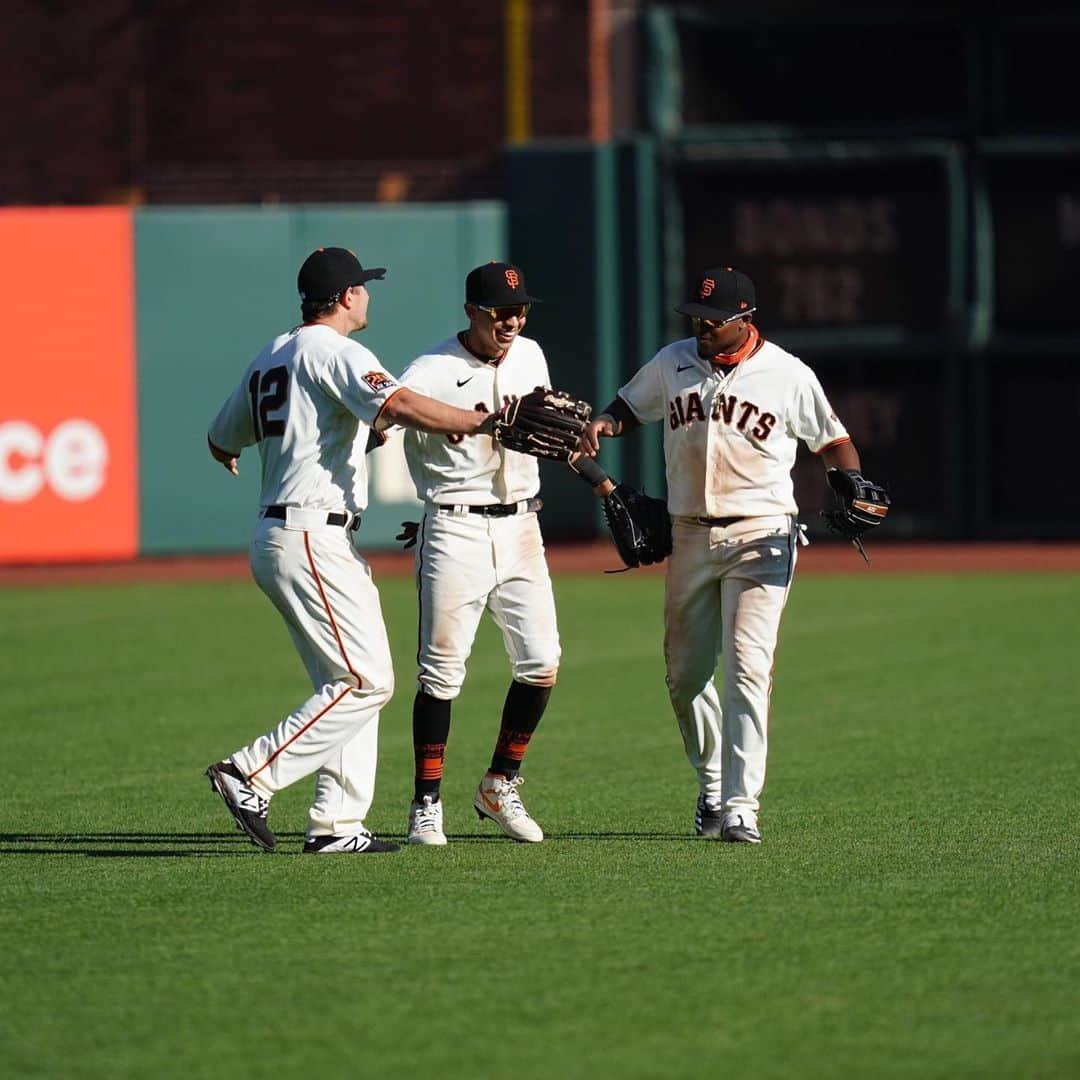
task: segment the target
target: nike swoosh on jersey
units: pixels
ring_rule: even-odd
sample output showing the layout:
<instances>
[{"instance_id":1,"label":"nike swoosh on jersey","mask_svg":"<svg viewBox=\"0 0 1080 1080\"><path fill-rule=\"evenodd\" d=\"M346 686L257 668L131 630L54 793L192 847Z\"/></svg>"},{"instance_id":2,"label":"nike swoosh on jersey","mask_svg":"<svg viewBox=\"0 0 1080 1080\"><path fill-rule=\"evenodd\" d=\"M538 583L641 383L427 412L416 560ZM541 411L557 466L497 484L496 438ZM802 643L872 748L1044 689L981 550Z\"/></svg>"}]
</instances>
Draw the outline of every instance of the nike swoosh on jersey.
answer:
<instances>
[{"instance_id":1,"label":"nike swoosh on jersey","mask_svg":"<svg viewBox=\"0 0 1080 1080\"><path fill-rule=\"evenodd\" d=\"M688 365L682 366L676 368L677 373L687 370L695 366L692 364Z\"/></svg>"},{"instance_id":2,"label":"nike swoosh on jersey","mask_svg":"<svg viewBox=\"0 0 1080 1080\"><path fill-rule=\"evenodd\" d=\"M456 382L457 387L461 388L462 387L471 381L474 376L470 376L470 377L464 380L460 380Z\"/></svg>"}]
</instances>

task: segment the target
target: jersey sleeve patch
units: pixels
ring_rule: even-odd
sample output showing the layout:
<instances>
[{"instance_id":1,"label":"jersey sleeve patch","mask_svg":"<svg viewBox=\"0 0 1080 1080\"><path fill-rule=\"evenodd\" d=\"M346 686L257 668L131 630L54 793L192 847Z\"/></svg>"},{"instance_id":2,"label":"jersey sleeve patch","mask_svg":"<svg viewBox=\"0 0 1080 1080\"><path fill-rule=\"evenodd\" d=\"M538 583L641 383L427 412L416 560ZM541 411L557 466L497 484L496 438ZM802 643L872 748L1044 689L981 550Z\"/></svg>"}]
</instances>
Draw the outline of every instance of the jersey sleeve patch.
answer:
<instances>
[{"instance_id":1,"label":"jersey sleeve patch","mask_svg":"<svg viewBox=\"0 0 1080 1080\"><path fill-rule=\"evenodd\" d=\"M395 380L390 376L384 372L376 371L370 371L362 376L362 380L370 387L372 391L377 393L391 386L395 386Z\"/></svg>"}]
</instances>

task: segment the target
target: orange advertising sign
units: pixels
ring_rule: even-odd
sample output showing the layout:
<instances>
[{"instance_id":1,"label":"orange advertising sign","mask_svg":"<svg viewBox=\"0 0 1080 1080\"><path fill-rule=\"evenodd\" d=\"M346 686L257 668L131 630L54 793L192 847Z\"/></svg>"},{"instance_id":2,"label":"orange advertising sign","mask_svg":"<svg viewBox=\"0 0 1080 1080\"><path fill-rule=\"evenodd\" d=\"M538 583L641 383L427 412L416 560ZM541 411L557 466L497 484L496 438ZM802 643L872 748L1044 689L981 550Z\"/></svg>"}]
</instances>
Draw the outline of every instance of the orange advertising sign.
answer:
<instances>
[{"instance_id":1,"label":"orange advertising sign","mask_svg":"<svg viewBox=\"0 0 1080 1080\"><path fill-rule=\"evenodd\" d=\"M133 558L138 548L136 389L132 213L128 208L0 208L0 470L0 564Z\"/></svg>"}]
</instances>

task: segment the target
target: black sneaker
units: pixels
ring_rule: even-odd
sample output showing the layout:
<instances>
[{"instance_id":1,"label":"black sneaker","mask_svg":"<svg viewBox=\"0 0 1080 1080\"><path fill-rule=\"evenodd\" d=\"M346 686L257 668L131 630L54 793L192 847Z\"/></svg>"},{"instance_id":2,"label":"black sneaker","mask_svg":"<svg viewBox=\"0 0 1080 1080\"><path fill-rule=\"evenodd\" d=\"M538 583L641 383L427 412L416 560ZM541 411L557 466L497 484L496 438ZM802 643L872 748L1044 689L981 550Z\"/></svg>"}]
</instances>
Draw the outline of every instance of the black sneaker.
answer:
<instances>
[{"instance_id":1,"label":"black sneaker","mask_svg":"<svg viewBox=\"0 0 1080 1080\"><path fill-rule=\"evenodd\" d=\"M277 839L269 829L266 822L270 799L259 794L250 784L248 780L230 760L209 765L205 773L214 791L221 797L240 830L244 832L258 848L267 852L273 852L277 845Z\"/></svg>"},{"instance_id":2,"label":"black sneaker","mask_svg":"<svg viewBox=\"0 0 1080 1080\"><path fill-rule=\"evenodd\" d=\"M320 836L307 840L303 849L304 854L364 854L400 851L400 845L379 839L367 831L361 833L347 836Z\"/></svg>"},{"instance_id":3,"label":"black sneaker","mask_svg":"<svg viewBox=\"0 0 1080 1080\"><path fill-rule=\"evenodd\" d=\"M708 806L705 793L701 793L698 797L696 806L694 824L697 835L710 839L716 839L721 837L722 831L723 813L719 808L713 809Z\"/></svg>"}]
</instances>

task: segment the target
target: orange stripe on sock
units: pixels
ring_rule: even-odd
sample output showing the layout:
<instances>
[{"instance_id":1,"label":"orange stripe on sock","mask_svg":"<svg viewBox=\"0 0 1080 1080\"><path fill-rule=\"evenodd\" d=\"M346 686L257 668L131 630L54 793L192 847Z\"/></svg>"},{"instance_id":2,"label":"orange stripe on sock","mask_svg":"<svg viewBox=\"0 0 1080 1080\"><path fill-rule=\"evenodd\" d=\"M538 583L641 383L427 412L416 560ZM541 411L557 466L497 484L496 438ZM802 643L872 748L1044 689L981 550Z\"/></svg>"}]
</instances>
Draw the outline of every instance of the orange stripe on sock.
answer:
<instances>
[{"instance_id":1,"label":"orange stripe on sock","mask_svg":"<svg viewBox=\"0 0 1080 1080\"><path fill-rule=\"evenodd\" d=\"M414 757L415 761L415 779L428 781L441 780L443 775L446 744L423 744L415 749Z\"/></svg>"},{"instance_id":2,"label":"orange stripe on sock","mask_svg":"<svg viewBox=\"0 0 1080 1080\"><path fill-rule=\"evenodd\" d=\"M519 732L502 730L499 735L496 748L496 754L512 761L519 762L523 760L532 736L532 732Z\"/></svg>"}]
</instances>

